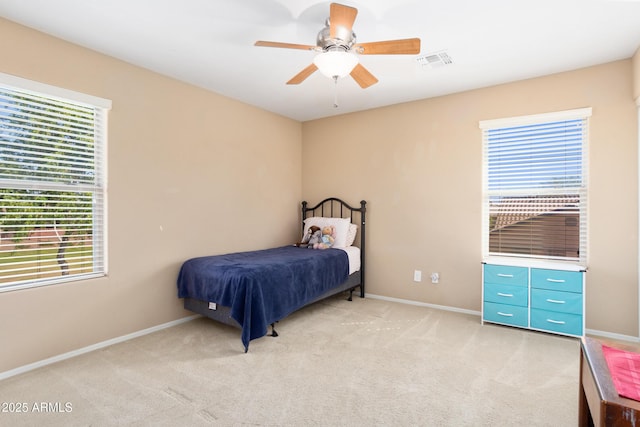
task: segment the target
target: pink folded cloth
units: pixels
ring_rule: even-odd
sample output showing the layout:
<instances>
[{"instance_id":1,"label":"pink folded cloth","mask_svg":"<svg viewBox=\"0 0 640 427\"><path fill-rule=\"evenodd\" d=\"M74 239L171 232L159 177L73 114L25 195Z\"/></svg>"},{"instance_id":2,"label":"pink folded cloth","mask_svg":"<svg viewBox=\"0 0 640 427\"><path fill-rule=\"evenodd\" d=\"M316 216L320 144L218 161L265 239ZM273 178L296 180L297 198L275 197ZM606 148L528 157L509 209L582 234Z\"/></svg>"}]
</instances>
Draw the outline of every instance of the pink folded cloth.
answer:
<instances>
[{"instance_id":1,"label":"pink folded cloth","mask_svg":"<svg viewBox=\"0 0 640 427\"><path fill-rule=\"evenodd\" d=\"M633 400L640 401L640 354L602 345L603 353L606 361L615 387L619 395Z\"/></svg>"}]
</instances>

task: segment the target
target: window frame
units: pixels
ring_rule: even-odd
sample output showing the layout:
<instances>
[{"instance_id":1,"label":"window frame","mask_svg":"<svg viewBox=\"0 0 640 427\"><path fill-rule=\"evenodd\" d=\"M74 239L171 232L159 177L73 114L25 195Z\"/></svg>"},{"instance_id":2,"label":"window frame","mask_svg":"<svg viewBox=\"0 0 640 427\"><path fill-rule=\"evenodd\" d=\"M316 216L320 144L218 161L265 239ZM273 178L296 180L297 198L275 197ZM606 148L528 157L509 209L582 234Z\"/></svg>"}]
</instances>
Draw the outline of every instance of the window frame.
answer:
<instances>
[{"instance_id":1,"label":"window frame","mask_svg":"<svg viewBox=\"0 0 640 427\"><path fill-rule=\"evenodd\" d=\"M78 273L48 278L21 280L0 284L0 293L5 292L51 285L106 276L108 272L107 240L108 234L107 223L107 196L108 192L107 169L108 113L112 105L110 100L26 79L8 74L0 73L0 87L9 91L15 91L55 101L67 103L94 110L94 117L92 122L94 131L93 148L95 165L92 171L95 175L92 185L85 185L71 186L67 183L57 184L53 182L34 179L18 179L0 178L0 188L16 190L25 189L36 189L44 191L70 192L68 191L91 193L93 199L91 217L94 254L99 251L100 262L96 266L95 261L91 273ZM95 203L95 199L99 199L100 203Z\"/></svg>"},{"instance_id":2,"label":"window frame","mask_svg":"<svg viewBox=\"0 0 640 427\"><path fill-rule=\"evenodd\" d=\"M582 108L555 112L479 121L479 126L482 132L482 252L483 259L492 258L501 258L522 260L559 262L578 265L586 267L588 254L588 229L587 212L588 202L588 168L589 120L592 114L592 108ZM489 163L489 133L502 129L524 126L546 125L554 123L574 120L582 120L581 164L580 183L572 188L579 196L578 204L579 218L579 252L576 258L563 256L526 254L511 252L490 252L490 236L491 212L490 201L491 197L508 197L512 193L506 189L496 190L490 188ZM554 188L550 186L542 189L531 184L528 189L518 188L517 192L523 196L539 199L543 197L556 196L566 197L573 192L563 188Z\"/></svg>"}]
</instances>

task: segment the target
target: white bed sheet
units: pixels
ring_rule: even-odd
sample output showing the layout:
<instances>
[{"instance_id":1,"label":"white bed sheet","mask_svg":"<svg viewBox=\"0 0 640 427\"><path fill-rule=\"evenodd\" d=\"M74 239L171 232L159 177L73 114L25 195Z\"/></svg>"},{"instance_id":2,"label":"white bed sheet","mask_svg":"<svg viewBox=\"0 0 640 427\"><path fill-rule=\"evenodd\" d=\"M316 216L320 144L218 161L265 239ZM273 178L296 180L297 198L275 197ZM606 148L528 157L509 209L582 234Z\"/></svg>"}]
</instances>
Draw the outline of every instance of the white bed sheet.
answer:
<instances>
[{"instance_id":1,"label":"white bed sheet","mask_svg":"<svg viewBox=\"0 0 640 427\"><path fill-rule=\"evenodd\" d=\"M360 270L361 266L360 249L355 246L351 246L347 247L339 248L347 253L349 261L349 275L355 272Z\"/></svg>"}]
</instances>

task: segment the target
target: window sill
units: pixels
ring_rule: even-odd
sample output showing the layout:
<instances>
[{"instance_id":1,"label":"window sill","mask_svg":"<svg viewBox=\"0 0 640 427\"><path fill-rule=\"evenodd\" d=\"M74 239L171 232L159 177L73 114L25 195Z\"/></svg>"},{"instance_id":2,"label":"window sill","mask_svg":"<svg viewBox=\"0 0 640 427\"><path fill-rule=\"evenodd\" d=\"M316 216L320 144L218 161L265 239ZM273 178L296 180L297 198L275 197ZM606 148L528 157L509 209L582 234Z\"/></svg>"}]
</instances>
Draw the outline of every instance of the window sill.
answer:
<instances>
[{"instance_id":1,"label":"window sill","mask_svg":"<svg viewBox=\"0 0 640 427\"><path fill-rule=\"evenodd\" d=\"M0 286L0 293L29 289L54 285L57 285L74 282L78 281L105 277L107 273L88 273L90 274L77 275L54 279L20 283L17 284Z\"/></svg>"},{"instance_id":2,"label":"window sill","mask_svg":"<svg viewBox=\"0 0 640 427\"><path fill-rule=\"evenodd\" d=\"M528 267L536 268L549 269L572 271L587 271L587 266L576 262L564 261L558 261L524 258L511 257L490 256L483 258L482 262L486 264L491 264Z\"/></svg>"}]
</instances>

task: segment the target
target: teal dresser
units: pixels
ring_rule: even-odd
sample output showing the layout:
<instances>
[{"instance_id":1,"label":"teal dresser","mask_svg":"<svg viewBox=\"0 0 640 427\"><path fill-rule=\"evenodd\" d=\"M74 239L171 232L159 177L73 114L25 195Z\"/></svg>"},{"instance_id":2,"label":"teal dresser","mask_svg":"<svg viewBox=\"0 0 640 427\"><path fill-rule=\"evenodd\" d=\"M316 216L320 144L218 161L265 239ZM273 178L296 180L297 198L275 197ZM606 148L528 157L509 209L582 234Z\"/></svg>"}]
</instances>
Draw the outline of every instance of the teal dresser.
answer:
<instances>
[{"instance_id":1,"label":"teal dresser","mask_svg":"<svg viewBox=\"0 0 640 427\"><path fill-rule=\"evenodd\" d=\"M484 262L483 267L483 288L482 321L572 336L584 336L584 304L585 270L576 266L555 266L551 268L543 264L539 267Z\"/></svg>"}]
</instances>

